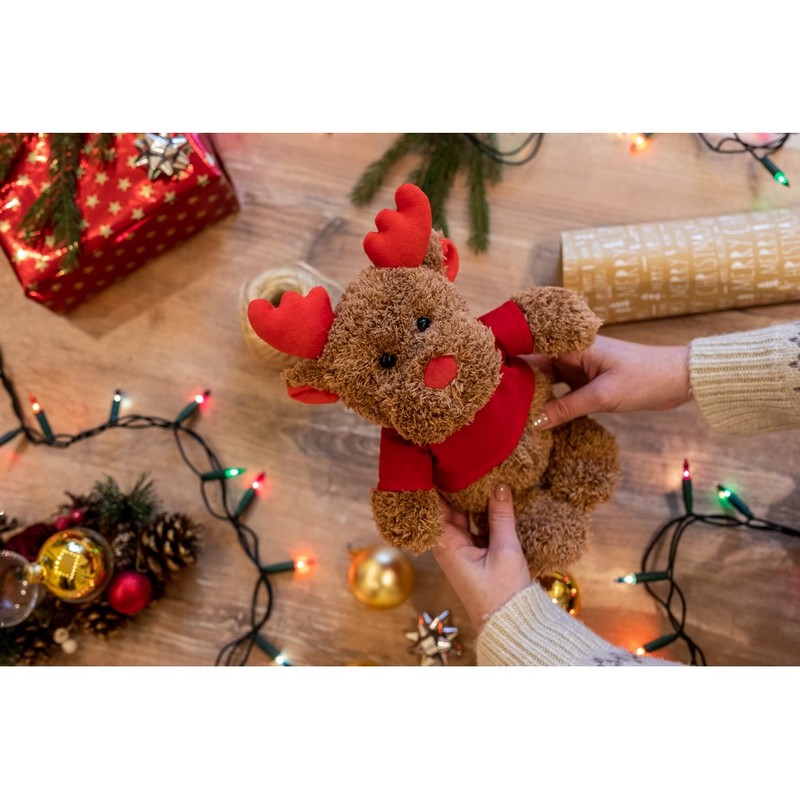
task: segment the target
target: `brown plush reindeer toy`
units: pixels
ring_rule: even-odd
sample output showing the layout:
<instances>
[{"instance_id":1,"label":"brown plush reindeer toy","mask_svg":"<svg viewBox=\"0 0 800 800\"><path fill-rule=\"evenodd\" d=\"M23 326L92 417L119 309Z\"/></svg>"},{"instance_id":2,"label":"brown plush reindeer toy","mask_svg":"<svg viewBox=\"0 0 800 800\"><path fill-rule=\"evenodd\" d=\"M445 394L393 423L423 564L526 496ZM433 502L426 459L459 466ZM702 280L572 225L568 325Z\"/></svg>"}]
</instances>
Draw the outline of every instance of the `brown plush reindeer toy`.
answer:
<instances>
[{"instance_id":1,"label":"brown plush reindeer toy","mask_svg":"<svg viewBox=\"0 0 800 800\"><path fill-rule=\"evenodd\" d=\"M276 308L263 298L251 301L247 315L254 331L275 349L302 359L283 373L290 397L310 404L339 401L382 429L378 486L372 493L373 514L380 534L390 544L419 554L436 544L445 524L439 494L453 506L470 514L478 531L487 532L486 502L496 483L503 481L512 488L520 540L533 576L577 560L588 535L590 510L611 497L620 479L615 439L595 421L584 417L552 430L537 430L533 421L553 393L550 381L518 356L536 352L550 357L590 347L601 323L577 294L559 287L530 288L476 320L452 284L458 268L458 254L452 242L433 230L429 200L418 187L406 183L394 194L397 210L383 209L375 219L377 230L366 235L364 249L371 262L347 287L334 313L326 289L316 286L305 297L287 291Z\"/></svg>"}]
</instances>

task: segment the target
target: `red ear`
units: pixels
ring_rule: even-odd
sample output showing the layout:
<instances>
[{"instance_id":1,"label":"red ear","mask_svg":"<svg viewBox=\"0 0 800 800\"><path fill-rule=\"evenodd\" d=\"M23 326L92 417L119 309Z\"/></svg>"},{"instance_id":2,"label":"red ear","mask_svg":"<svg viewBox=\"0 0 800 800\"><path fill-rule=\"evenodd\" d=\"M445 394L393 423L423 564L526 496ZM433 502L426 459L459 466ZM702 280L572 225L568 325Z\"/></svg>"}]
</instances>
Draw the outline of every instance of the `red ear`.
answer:
<instances>
[{"instance_id":1,"label":"red ear","mask_svg":"<svg viewBox=\"0 0 800 800\"><path fill-rule=\"evenodd\" d=\"M458 251L453 242L449 238L442 237L441 242L445 263L447 280L454 281L458 272L460 263L460 259Z\"/></svg>"},{"instance_id":2,"label":"red ear","mask_svg":"<svg viewBox=\"0 0 800 800\"><path fill-rule=\"evenodd\" d=\"M379 268L416 267L421 265L426 254L431 234L432 216L428 198L420 188L412 184L403 184L395 193L396 210L384 209L377 214L375 221L378 232L371 232L366 235L363 243L364 249L372 264Z\"/></svg>"},{"instance_id":3,"label":"red ear","mask_svg":"<svg viewBox=\"0 0 800 800\"><path fill-rule=\"evenodd\" d=\"M317 404L334 403L339 400L339 395L328 391L318 389L309 385L288 387L287 392L292 399L309 404Z\"/></svg>"}]
</instances>

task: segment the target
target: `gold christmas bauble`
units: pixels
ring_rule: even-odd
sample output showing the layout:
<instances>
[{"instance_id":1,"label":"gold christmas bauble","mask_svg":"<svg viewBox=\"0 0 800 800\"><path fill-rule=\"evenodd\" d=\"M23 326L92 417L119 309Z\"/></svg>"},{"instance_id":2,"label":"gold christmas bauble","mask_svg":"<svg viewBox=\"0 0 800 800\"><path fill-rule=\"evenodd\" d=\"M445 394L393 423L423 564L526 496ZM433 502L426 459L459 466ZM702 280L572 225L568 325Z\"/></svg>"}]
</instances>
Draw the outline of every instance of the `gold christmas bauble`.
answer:
<instances>
[{"instance_id":1,"label":"gold christmas bauble","mask_svg":"<svg viewBox=\"0 0 800 800\"><path fill-rule=\"evenodd\" d=\"M370 607L385 609L396 607L405 601L412 593L415 583L415 570L411 559L401 551L388 545L377 545L350 550L351 561L348 573L348 585L351 591L358 600Z\"/></svg>"},{"instance_id":2,"label":"gold christmas bauble","mask_svg":"<svg viewBox=\"0 0 800 800\"><path fill-rule=\"evenodd\" d=\"M579 588L574 578L564 573L555 571L542 576L538 580L554 603L565 609L571 615L576 616L580 608L581 597Z\"/></svg>"},{"instance_id":3,"label":"gold christmas bauble","mask_svg":"<svg viewBox=\"0 0 800 800\"><path fill-rule=\"evenodd\" d=\"M104 537L89 529L76 527L60 531L48 538L41 547L35 563L31 564L28 570L28 577L31 582L41 584L61 600L74 603L86 602L97 597L107 585L111 576L113 561L112 551Z\"/></svg>"}]
</instances>

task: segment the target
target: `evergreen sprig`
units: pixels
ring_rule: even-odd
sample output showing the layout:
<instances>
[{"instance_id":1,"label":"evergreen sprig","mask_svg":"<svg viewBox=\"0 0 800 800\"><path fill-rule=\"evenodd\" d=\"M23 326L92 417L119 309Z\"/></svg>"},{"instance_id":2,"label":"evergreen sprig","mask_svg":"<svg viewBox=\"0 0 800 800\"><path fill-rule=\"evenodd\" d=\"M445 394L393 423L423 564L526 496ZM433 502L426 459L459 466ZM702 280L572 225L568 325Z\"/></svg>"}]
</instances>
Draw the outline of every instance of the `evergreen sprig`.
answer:
<instances>
[{"instance_id":1,"label":"evergreen sprig","mask_svg":"<svg viewBox=\"0 0 800 800\"><path fill-rule=\"evenodd\" d=\"M113 161L116 155L113 143L114 134L110 133L97 133L92 143L87 145L85 149L88 155L96 160L109 162Z\"/></svg>"},{"instance_id":2,"label":"evergreen sprig","mask_svg":"<svg viewBox=\"0 0 800 800\"><path fill-rule=\"evenodd\" d=\"M124 492L113 477L107 475L104 481L97 481L90 496L90 504L97 514L104 529L111 528L121 522L126 521L141 525L148 521L158 509L158 501L153 482L147 474L142 474L130 492Z\"/></svg>"},{"instance_id":3,"label":"evergreen sprig","mask_svg":"<svg viewBox=\"0 0 800 800\"><path fill-rule=\"evenodd\" d=\"M47 230L53 231L56 247L67 247L62 264L67 273L77 267L83 218L76 202L78 177L83 135L70 133L51 134L51 154L49 170L52 179L50 184L31 205L21 223L21 235L26 242L35 242L42 238Z\"/></svg>"},{"instance_id":4,"label":"evergreen sprig","mask_svg":"<svg viewBox=\"0 0 800 800\"><path fill-rule=\"evenodd\" d=\"M465 134L406 133L399 136L382 157L368 166L351 192L351 201L362 208L371 202L395 166L408 156L415 153L420 155L420 163L408 174L407 182L418 185L430 200L433 226L449 236L445 207L451 189L459 173L465 173L469 197L468 209L470 222L469 246L476 254L488 249L490 219L486 187L501 180L503 163L491 153L498 153L495 133L463 135ZM478 148L476 141L484 145Z\"/></svg>"}]
</instances>

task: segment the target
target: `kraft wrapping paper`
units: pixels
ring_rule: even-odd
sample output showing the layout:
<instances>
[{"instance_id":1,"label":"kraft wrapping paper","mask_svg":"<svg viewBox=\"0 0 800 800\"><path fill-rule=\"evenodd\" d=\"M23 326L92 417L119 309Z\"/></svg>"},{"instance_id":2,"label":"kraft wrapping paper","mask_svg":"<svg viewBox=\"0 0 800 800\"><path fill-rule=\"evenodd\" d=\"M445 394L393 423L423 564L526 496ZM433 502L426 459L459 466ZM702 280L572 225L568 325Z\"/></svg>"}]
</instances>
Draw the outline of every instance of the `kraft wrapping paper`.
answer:
<instances>
[{"instance_id":1,"label":"kraft wrapping paper","mask_svg":"<svg viewBox=\"0 0 800 800\"><path fill-rule=\"evenodd\" d=\"M608 323L669 317L800 300L800 208L783 209L672 221L595 228L562 233L563 286L578 291L598 316Z\"/></svg>"}]
</instances>

